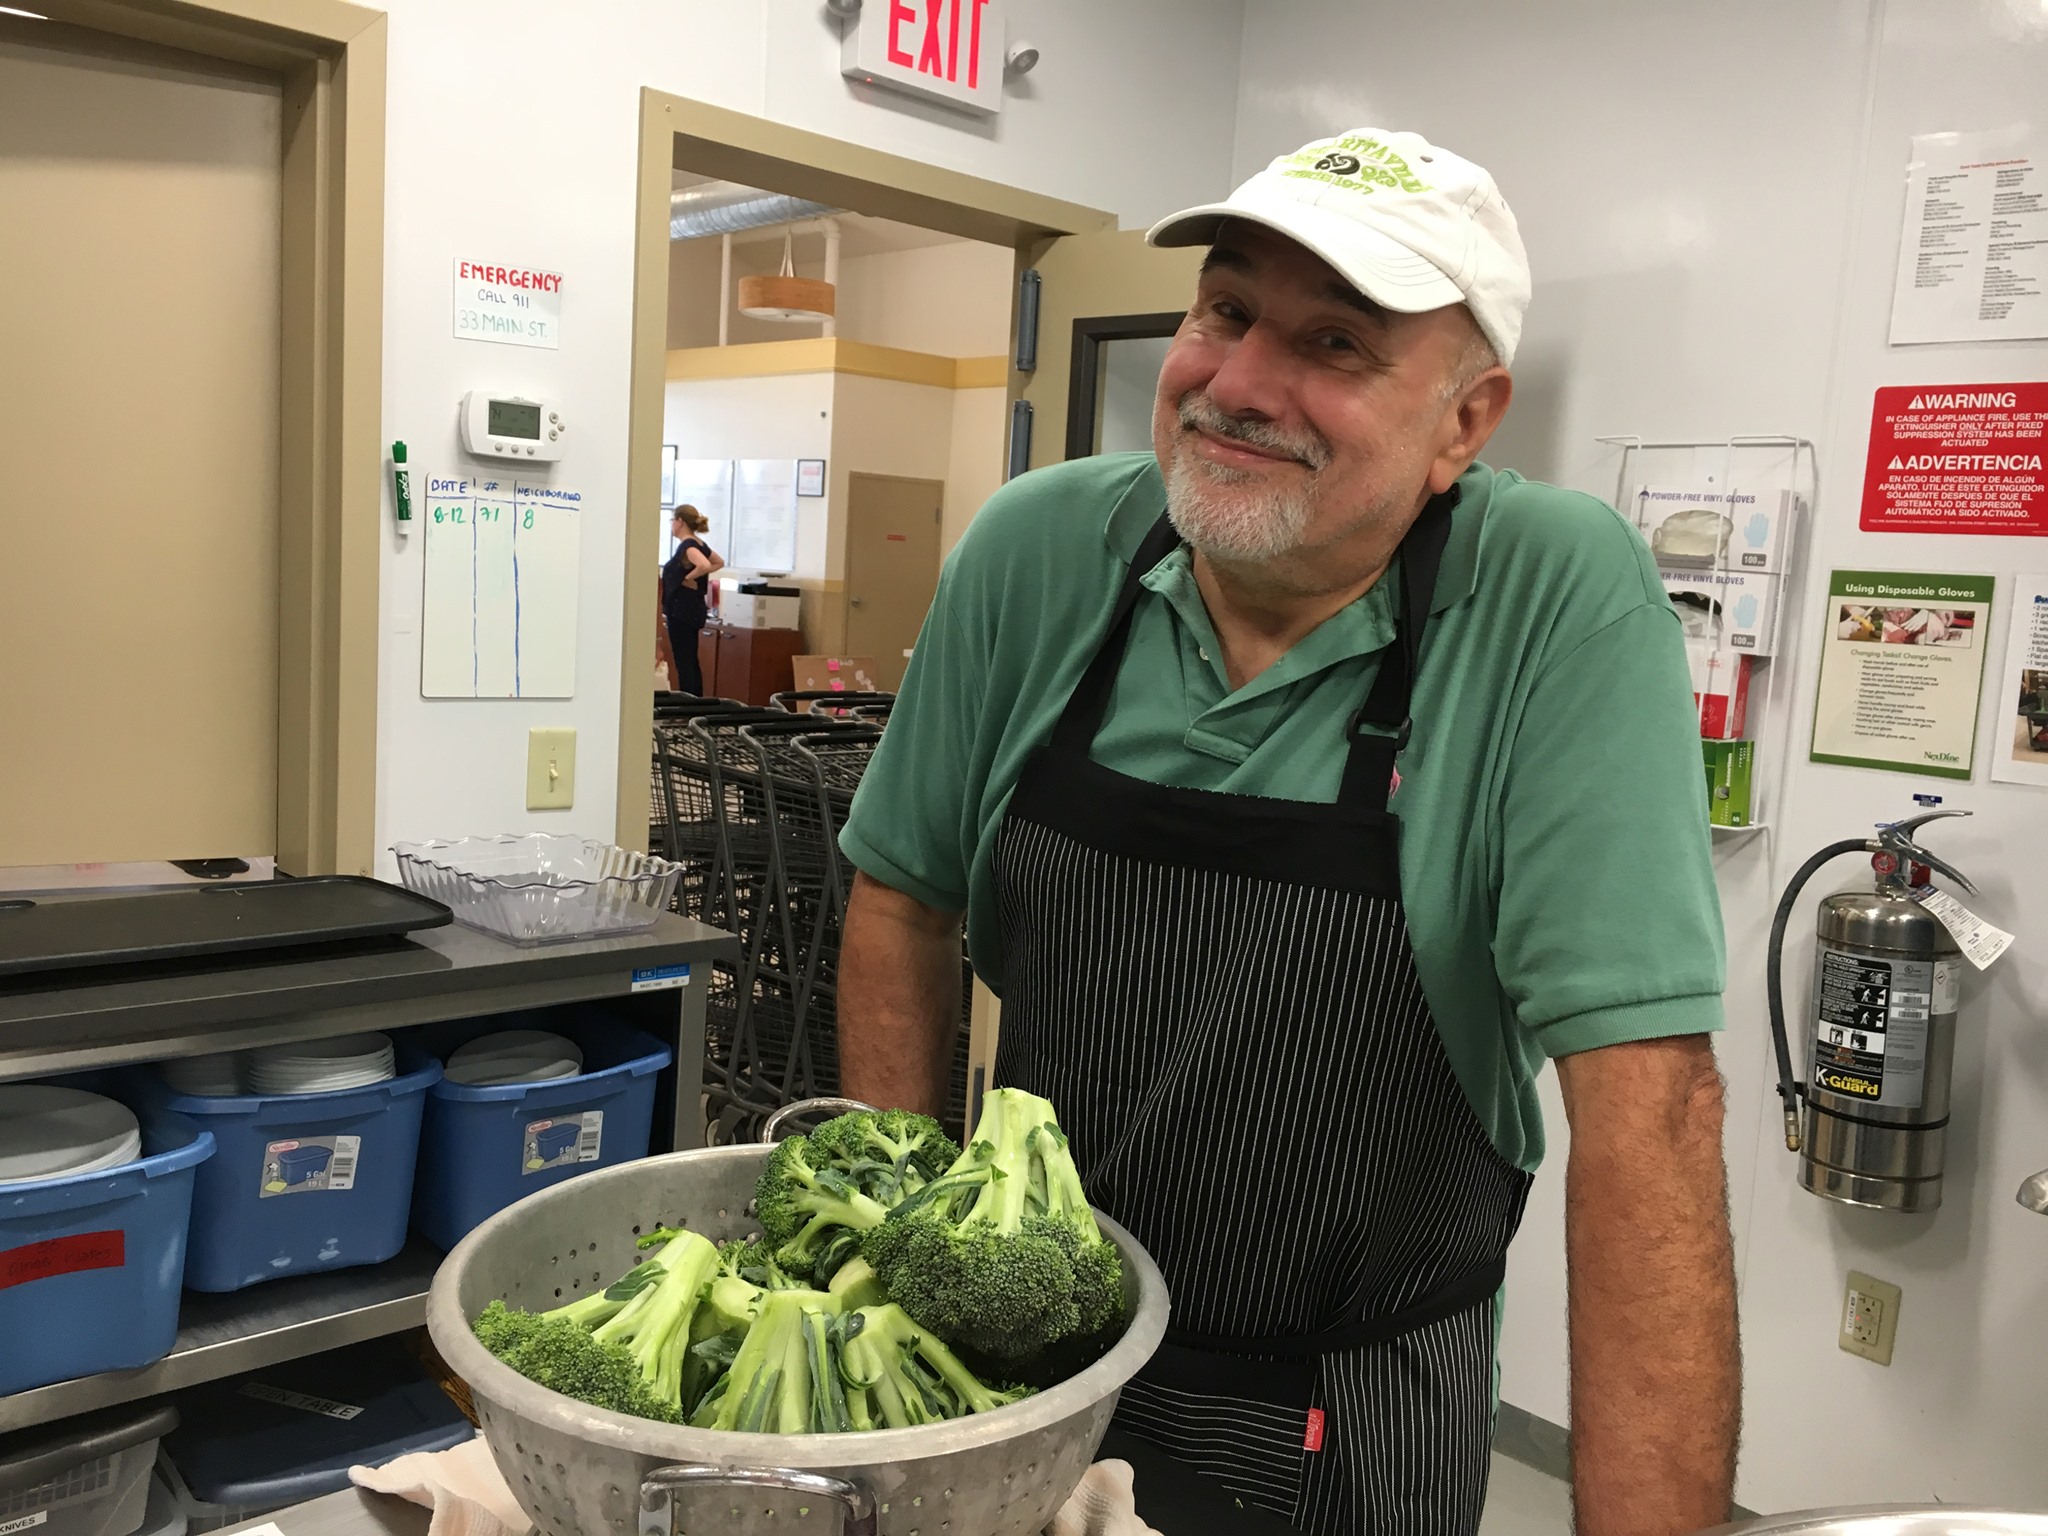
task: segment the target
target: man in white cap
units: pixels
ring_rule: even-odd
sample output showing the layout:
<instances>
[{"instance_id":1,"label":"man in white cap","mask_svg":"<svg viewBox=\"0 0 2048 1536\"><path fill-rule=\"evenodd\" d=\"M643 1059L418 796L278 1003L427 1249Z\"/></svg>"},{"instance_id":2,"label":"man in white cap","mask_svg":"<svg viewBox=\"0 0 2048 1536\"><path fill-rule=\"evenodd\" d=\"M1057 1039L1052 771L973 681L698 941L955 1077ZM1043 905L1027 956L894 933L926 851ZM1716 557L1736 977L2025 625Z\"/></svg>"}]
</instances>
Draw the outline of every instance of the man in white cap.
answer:
<instances>
[{"instance_id":1,"label":"man in white cap","mask_svg":"<svg viewBox=\"0 0 2048 1536\"><path fill-rule=\"evenodd\" d=\"M1412 134L1360 129L1283 156L1229 197L1163 221L1151 241L1210 249L1159 379L1152 453L1094 457L1019 477L989 501L949 561L900 699L841 840L860 873L846 927L839 1003L845 1090L873 1102L937 1109L957 1029L961 914L976 968L1004 997L996 1076L1054 1101L1093 1195L1161 1264L1173 1303L1168 1344L1124 1394L1116 1423L1313 1535L1445 1536L1477 1530L1488 1469L1502 1265L1543 1146L1536 1073L1554 1059L1572 1135L1566 1180L1574 1479L1581 1536L1665 1536L1727 1518L1738 1402L1737 1343L1717 1072L1707 1036L1722 1025L1723 943L1682 635L1642 538L1606 505L1478 462L1505 410L1531 280L1514 218L1485 170Z\"/></svg>"}]
</instances>

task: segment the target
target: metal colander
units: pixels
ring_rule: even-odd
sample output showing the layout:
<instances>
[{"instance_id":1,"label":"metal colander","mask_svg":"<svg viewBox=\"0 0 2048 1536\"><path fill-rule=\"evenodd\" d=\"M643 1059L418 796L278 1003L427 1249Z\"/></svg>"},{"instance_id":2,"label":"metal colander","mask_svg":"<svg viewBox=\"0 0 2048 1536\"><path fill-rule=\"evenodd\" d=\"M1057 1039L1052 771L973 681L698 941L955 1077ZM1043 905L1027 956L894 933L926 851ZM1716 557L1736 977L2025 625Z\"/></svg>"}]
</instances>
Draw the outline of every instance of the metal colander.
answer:
<instances>
[{"instance_id":1,"label":"metal colander","mask_svg":"<svg viewBox=\"0 0 2048 1536\"><path fill-rule=\"evenodd\" d=\"M660 1226L685 1226L717 1241L753 1236L752 1193L767 1146L691 1150L619 1166L559 1184L505 1209L471 1232L444 1261L432 1285L426 1318L434 1344L451 1369L469 1385L492 1454L522 1507L545 1536L675 1536L679 1533L777 1533L782 1536L1016 1536L1040 1532L1078 1484L1099 1445L1124 1383L1150 1358L1163 1337L1169 1311L1164 1282L1152 1260L1125 1231L1105 1219L1102 1227L1124 1256L1128 1322L1123 1337L1107 1354L1070 1379L1011 1406L943 1424L858 1434L791 1436L698 1430L613 1414L549 1392L500 1363L476 1341L469 1323L492 1299L538 1311L605 1285L635 1263L635 1238Z\"/></svg>"}]
</instances>

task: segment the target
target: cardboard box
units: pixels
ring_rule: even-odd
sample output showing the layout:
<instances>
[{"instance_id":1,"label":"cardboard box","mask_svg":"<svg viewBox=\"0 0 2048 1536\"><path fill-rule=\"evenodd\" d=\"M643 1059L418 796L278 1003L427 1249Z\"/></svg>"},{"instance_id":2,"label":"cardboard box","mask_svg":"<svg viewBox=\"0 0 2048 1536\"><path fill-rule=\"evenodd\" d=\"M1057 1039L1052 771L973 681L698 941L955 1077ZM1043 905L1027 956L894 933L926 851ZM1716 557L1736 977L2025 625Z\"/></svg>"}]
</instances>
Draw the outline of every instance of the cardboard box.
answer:
<instances>
[{"instance_id":1,"label":"cardboard box","mask_svg":"<svg viewBox=\"0 0 2048 1536\"><path fill-rule=\"evenodd\" d=\"M1774 654L1782 578L1775 575L1727 570L1683 571L1660 567L1662 583L1684 619L1688 636L1718 635L1727 648L1759 657Z\"/></svg>"},{"instance_id":2,"label":"cardboard box","mask_svg":"<svg viewBox=\"0 0 2048 1536\"><path fill-rule=\"evenodd\" d=\"M1732 740L1745 736L1753 655L1725 647L1712 636L1689 636L1686 644L1701 738L1711 740Z\"/></svg>"},{"instance_id":3,"label":"cardboard box","mask_svg":"<svg viewBox=\"0 0 2048 1536\"><path fill-rule=\"evenodd\" d=\"M812 655L799 655L794 658L795 691L842 691L881 692L875 675L876 667L873 658Z\"/></svg>"},{"instance_id":4,"label":"cardboard box","mask_svg":"<svg viewBox=\"0 0 2048 1536\"><path fill-rule=\"evenodd\" d=\"M1754 745L1751 741L1702 741L1710 826L1747 827L1752 821L1752 777Z\"/></svg>"},{"instance_id":5,"label":"cardboard box","mask_svg":"<svg viewBox=\"0 0 2048 1536\"><path fill-rule=\"evenodd\" d=\"M1643 485L1636 493L1632 514L1661 567L1677 571L1722 569L1782 575L1796 522L1804 502L1790 490L1748 492L1737 486L1733 511L1729 510L1727 493L1713 489Z\"/></svg>"}]
</instances>

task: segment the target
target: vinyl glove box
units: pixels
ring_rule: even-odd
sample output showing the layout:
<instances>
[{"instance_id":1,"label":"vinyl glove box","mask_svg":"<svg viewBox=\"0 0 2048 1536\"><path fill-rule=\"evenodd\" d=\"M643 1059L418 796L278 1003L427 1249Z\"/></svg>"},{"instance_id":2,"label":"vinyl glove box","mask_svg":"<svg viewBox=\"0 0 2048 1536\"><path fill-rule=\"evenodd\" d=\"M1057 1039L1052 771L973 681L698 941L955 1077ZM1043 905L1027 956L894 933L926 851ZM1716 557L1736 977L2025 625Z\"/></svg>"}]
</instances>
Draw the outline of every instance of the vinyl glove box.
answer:
<instances>
[{"instance_id":1,"label":"vinyl glove box","mask_svg":"<svg viewBox=\"0 0 2048 1536\"><path fill-rule=\"evenodd\" d=\"M1633 514L1661 567L1676 571L1721 569L1783 575L1794 524L1804 504L1792 491L1746 491L1737 486L1731 511L1728 493L1717 489L1643 485L1636 492Z\"/></svg>"},{"instance_id":2,"label":"vinyl glove box","mask_svg":"<svg viewBox=\"0 0 2048 1536\"><path fill-rule=\"evenodd\" d=\"M1702 741L1710 826L1743 827L1753 824L1752 779L1754 744L1749 741Z\"/></svg>"},{"instance_id":3,"label":"vinyl glove box","mask_svg":"<svg viewBox=\"0 0 2048 1536\"><path fill-rule=\"evenodd\" d=\"M1726 570L1683 571L1660 567L1662 583L1685 622L1687 635L1717 635L1726 648L1754 656L1769 656L1774 652L1782 578L1774 575Z\"/></svg>"},{"instance_id":4,"label":"vinyl glove box","mask_svg":"<svg viewBox=\"0 0 2048 1536\"><path fill-rule=\"evenodd\" d=\"M1694 697L1702 739L1720 741L1742 738L1746 732L1751 673L1755 658L1748 653L1723 646L1712 636L1687 636L1686 645Z\"/></svg>"}]
</instances>

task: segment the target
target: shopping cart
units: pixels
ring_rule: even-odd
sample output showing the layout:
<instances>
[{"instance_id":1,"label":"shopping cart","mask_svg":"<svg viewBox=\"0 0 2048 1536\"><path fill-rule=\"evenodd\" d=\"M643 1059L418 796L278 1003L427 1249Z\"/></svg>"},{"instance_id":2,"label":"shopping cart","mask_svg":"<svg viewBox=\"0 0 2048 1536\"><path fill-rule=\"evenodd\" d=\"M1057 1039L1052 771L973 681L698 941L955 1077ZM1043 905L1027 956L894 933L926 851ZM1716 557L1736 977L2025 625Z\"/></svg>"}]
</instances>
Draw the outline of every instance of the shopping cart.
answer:
<instances>
[{"instance_id":1,"label":"shopping cart","mask_svg":"<svg viewBox=\"0 0 2048 1536\"><path fill-rule=\"evenodd\" d=\"M817 690L793 690L771 694L770 704L793 713L826 716L849 716L860 708L892 705L896 697L894 693L833 689Z\"/></svg>"}]
</instances>

